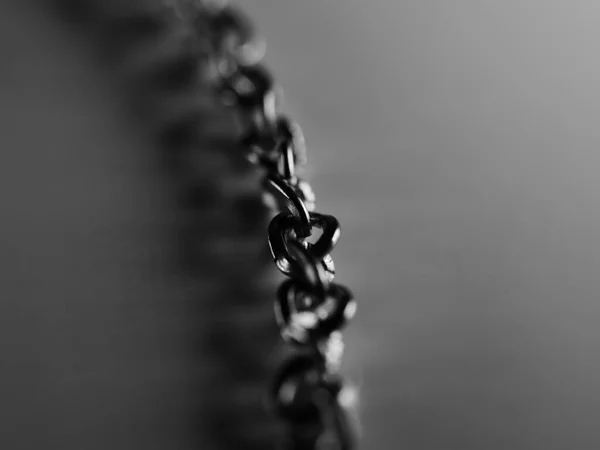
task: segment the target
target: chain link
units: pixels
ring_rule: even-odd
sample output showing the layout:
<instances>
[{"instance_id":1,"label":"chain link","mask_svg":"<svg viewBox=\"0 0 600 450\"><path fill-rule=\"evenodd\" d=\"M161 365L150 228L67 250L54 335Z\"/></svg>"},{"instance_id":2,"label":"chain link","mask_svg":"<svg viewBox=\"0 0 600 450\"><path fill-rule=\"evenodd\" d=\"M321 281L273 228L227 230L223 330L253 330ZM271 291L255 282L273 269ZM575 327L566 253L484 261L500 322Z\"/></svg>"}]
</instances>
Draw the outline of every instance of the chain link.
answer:
<instances>
[{"instance_id":1,"label":"chain link","mask_svg":"<svg viewBox=\"0 0 600 450\"><path fill-rule=\"evenodd\" d=\"M280 113L278 106L280 96L271 73L261 61L265 50L264 41L257 35L251 22L241 11L223 1L196 1L191 3L197 10L193 17L195 29L210 47L205 55L209 80L219 98L234 111L246 128L241 141L249 160L265 170L263 185L265 203L277 213L268 227L268 241L275 264L288 279L279 288L275 302L275 318L284 341L297 348L294 356L283 363L274 379L270 395L276 412L289 428L288 440L283 447L287 449L349 450L355 448L356 438L346 403L348 389L338 371L343 348L340 332L356 313L356 303L350 290L334 282L335 268L330 254L340 238L341 230L338 220L333 216L316 212L314 193L309 183L298 176L297 169L307 162L304 137L298 125ZM315 227L322 232L316 242L307 242L314 234Z\"/></svg>"}]
</instances>

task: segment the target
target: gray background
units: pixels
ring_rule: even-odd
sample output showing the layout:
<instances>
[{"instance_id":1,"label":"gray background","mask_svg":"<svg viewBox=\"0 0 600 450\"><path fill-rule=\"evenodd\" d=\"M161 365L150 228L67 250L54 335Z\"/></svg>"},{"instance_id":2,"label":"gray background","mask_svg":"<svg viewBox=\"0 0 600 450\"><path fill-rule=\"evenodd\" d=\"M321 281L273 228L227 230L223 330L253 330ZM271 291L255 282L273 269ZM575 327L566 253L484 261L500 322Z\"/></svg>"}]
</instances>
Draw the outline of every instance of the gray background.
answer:
<instances>
[{"instance_id":1,"label":"gray background","mask_svg":"<svg viewBox=\"0 0 600 450\"><path fill-rule=\"evenodd\" d=\"M360 385L365 449L584 449L600 447L600 361L598 356L600 307L599 181L600 103L598 50L600 6L596 1L514 0L501 2L456 0L284 1L250 0L243 2L268 40L268 61L284 87L289 108L303 126L309 143L311 176L323 210L339 216L345 232L334 254L340 280L353 286L361 312L347 332L346 372ZM179 289L152 264L168 253L167 243L160 244L157 204L168 201L157 186L139 173L145 161L123 156L123 149L141 145L113 115L114 101L68 36L62 35L44 16L3 4L0 10L1 65L0 114L1 295L2 371L0 436L8 448L39 448L46 442L72 448L186 448L177 419L185 413L185 401L197 386L190 382L188 355L181 350L186 341L185 315L170 306L169 315L154 298ZM148 423L163 423L160 432Z\"/></svg>"},{"instance_id":2,"label":"gray background","mask_svg":"<svg viewBox=\"0 0 600 450\"><path fill-rule=\"evenodd\" d=\"M362 307L355 324L348 331L348 368L362 384L366 448L404 448L542 449L597 448L600 444L600 326L600 207L599 203L600 81L599 44L600 4L592 1L528 0L492 1L352 0L344 1L247 1L269 41L269 58L286 87L290 104L306 128L322 209L338 213L346 231L336 252L340 277L353 285Z\"/></svg>"}]
</instances>

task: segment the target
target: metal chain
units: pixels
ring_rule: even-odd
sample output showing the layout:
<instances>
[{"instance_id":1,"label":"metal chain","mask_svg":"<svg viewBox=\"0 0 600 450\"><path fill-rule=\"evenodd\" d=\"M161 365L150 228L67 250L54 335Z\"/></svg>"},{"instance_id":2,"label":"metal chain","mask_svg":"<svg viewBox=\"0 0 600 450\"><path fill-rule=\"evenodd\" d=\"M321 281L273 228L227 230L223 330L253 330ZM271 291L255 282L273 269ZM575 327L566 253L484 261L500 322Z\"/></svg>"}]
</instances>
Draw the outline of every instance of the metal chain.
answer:
<instances>
[{"instance_id":1,"label":"metal chain","mask_svg":"<svg viewBox=\"0 0 600 450\"><path fill-rule=\"evenodd\" d=\"M159 84L169 84L173 91L184 91L197 75L198 66L204 70L204 77L213 87L216 95L233 110L244 130L241 142L249 160L263 169L263 200L275 213L268 227L268 243L276 266L288 278L279 287L274 304L275 318L283 339L295 351L281 365L274 377L269 394L273 409L286 426L288 433L282 448L289 450L353 450L356 446L356 428L350 412L355 393L338 372L344 347L341 331L356 313L356 303L349 289L334 282L335 268L331 254L341 235L340 223L334 216L315 212L315 194L309 183L300 176L299 170L306 162L306 149L303 133L298 124L282 114L279 108L280 92L270 71L262 62L265 51L264 41L256 34L253 24L240 10L228 4L226 0L162 0L159 6L154 1L139 0L135 2L56 0L64 9L87 18L97 17L98 27L109 29L112 39L126 33L132 46L139 40L168 34L172 12L192 29L197 45L190 48L180 34L173 34L174 44L160 38L161 49L153 49L151 60L156 62L154 52L161 50L161 64L153 65L153 76L160 77ZM161 139L171 151L197 144L197 116L184 115L161 127ZM117 40L119 52L127 53L124 41ZM320 229L320 236L315 240L315 229ZM142 51L141 60L148 56ZM173 55L175 46L180 50Z\"/></svg>"},{"instance_id":2,"label":"metal chain","mask_svg":"<svg viewBox=\"0 0 600 450\"><path fill-rule=\"evenodd\" d=\"M283 445L289 449L324 449L349 450L355 448L355 431L348 410L349 388L338 373L343 347L341 331L356 312L356 303L351 292L345 287L334 282L335 268L330 254L340 238L341 228L336 217L315 212L315 197L310 184L299 176L297 168L306 163L305 144L301 129L297 124L281 114L279 108L279 91L269 70L262 62L265 48L264 42L258 37L250 20L238 9L222 1L187 1L185 6L198 37L208 44L208 51L198 52L205 64L206 72L215 92L226 105L231 106L244 130L241 144L246 150L248 159L264 170L263 186L265 203L277 213L268 226L268 242L276 266L288 278L279 288L275 302L275 317L283 339L297 350L292 357L284 362L275 376L270 394L274 409L288 427L290 439ZM309 242L316 228L322 230L316 242Z\"/></svg>"}]
</instances>

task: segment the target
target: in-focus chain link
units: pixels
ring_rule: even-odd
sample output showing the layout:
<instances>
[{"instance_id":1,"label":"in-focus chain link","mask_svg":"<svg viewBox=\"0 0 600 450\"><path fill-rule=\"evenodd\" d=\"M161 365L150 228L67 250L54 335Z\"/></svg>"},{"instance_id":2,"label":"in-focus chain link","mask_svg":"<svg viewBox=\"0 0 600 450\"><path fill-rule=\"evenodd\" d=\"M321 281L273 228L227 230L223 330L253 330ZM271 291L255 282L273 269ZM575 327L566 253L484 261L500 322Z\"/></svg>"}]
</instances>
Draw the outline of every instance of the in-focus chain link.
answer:
<instances>
[{"instance_id":1,"label":"in-focus chain link","mask_svg":"<svg viewBox=\"0 0 600 450\"><path fill-rule=\"evenodd\" d=\"M297 169L306 163L305 139L299 126L279 111L280 93L268 68L261 62L265 49L264 41L257 35L251 21L238 9L224 1L188 1L184 5L195 8L192 18L197 36L202 39L206 50L199 54L205 64L207 77L214 87L215 92L225 104L231 106L244 130L241 142L249 160L264 169L264 202L277 213L268 227L268 241L276 266L288 278L279 288L275 302L275 317L284 340L298 349L294 356L284 362L275 376L270 394L275 411L289 426L289 439L284 445L286 449L326 449L347 450L355 448L356 435L348 411L351 388L345 384L338 371L343 349L341 331L356 312L356 303L349 289L334 282L335 268L330 254L340 238L341 228L336 217L315 212L315 196L310 184L299 176ZM320 236L313 243L308 240L316 236L315 229L320 229Z\"/></svg>"}]
</instances>

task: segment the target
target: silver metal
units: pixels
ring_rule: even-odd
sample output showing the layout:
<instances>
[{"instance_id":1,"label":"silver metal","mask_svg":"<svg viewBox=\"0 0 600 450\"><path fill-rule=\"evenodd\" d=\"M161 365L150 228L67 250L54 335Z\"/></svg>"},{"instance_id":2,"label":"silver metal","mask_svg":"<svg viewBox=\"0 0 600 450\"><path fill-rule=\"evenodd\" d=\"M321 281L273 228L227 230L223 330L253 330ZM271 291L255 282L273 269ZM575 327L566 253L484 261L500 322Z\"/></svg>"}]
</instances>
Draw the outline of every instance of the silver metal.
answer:
<instances>
[{"instance_id":1,"label":"silver metal","mask_svg":"<svg viewBox=\"0 0 600 450\"><path fill-rule=\"evenodd\" d=\"M300 429L303 436L294 443L290 448L351 450L355 448L356 434L353 428L345 403L341 397L345 394L345 388L343 380L338 375L329 373L324 360L317 355L301 354L285 361L275 378L271 392L273 407L280 416ZM311 429L316 431L311 433Z\"/></svg>"},{"instance_id":2,"label":"silver metal","mask_svg":"<svg viewBox=\"0 0 600 450\"><path fill-rule=\"evenodd\" d=\"M195 16L200 27L209 32L212 51L211 63L217 74L223 77L231 76L239 67L250 66L259 62L265 54L266 46L264 39L256 34L253 24L248 17L239 10L223 2L211 2L212 4L205 4L199 14Z\"/></svg>"},{"instance_id":3,"label":"silver metal","mask_svg":"<svg viewBox=\"0 0 600 450\"><path fill-rule=\"evenodd\" d=\"M341 285L331 284L327 287L322 298L322 294L303 289L302 285L293 280L288 280L281 287L278 293L278 298L275 304L275 315L281 330L282 337L286 340L305 345L310 344L317 346L328 339L334 332L339 331L352 319L356 311L356 303L347 289ZM312 300L313 307L307 310L301 307L307 296Z\"/></svg>"},{"instance_id":4,"label":"silver metal","mask_svg":"<svg viewBox=\"0 0 600 450\"><path fill-rule=\"evenodd\" d=\"M294 261L288 248L288 239L298 239L294 232L295 218L284 213L280 213L270 222L268 233L268 241L276 266L286 275L291 276L294 268ZM341 234L341 229L339 223L335 217L317 213L311 213L310 220L311 229L315 227L322 229L322 233L318 240L314 243L309 243L304 240L300 241L306 247L308 252L317 260L321 261L332 278L335 273L333 262L329 254L333 249L337 243Z\"/></svg>"},{"instance_id":5,"label":"silver metal","mask_svg":"<svg viewBox=\"0 0 600 450\"><path fill-rule=\"evenodd\" d=\"M290 214L297 219L294 229L299 237L305 238L310 236L311 232L311 214L305 202L301 191L298 190L296 186L290 183L278 175L271 175L265 178L264 185L265 189L272 194L277 196L283 200Z\"/></svg>"},{"instance_id":6,"label":"silver metal","mask_svg":"<svg viewBox=\"0 0 600 450\"><path fill-rule=\"evenodd\" d=\"M277 117L274 125L270 120L261 120L267 117L270 113L264 112L256 115L251 122L252 126L245 133L241 141L242 146L246 148L248 159L252 162L261 165L271 172L281 173L280 165L283 151L291 151L293 155L293 163L294 167L302 165L306 163L306 151L305 140L300 126L286 117L281 116Z\"/></svg>"}]
</instances>

